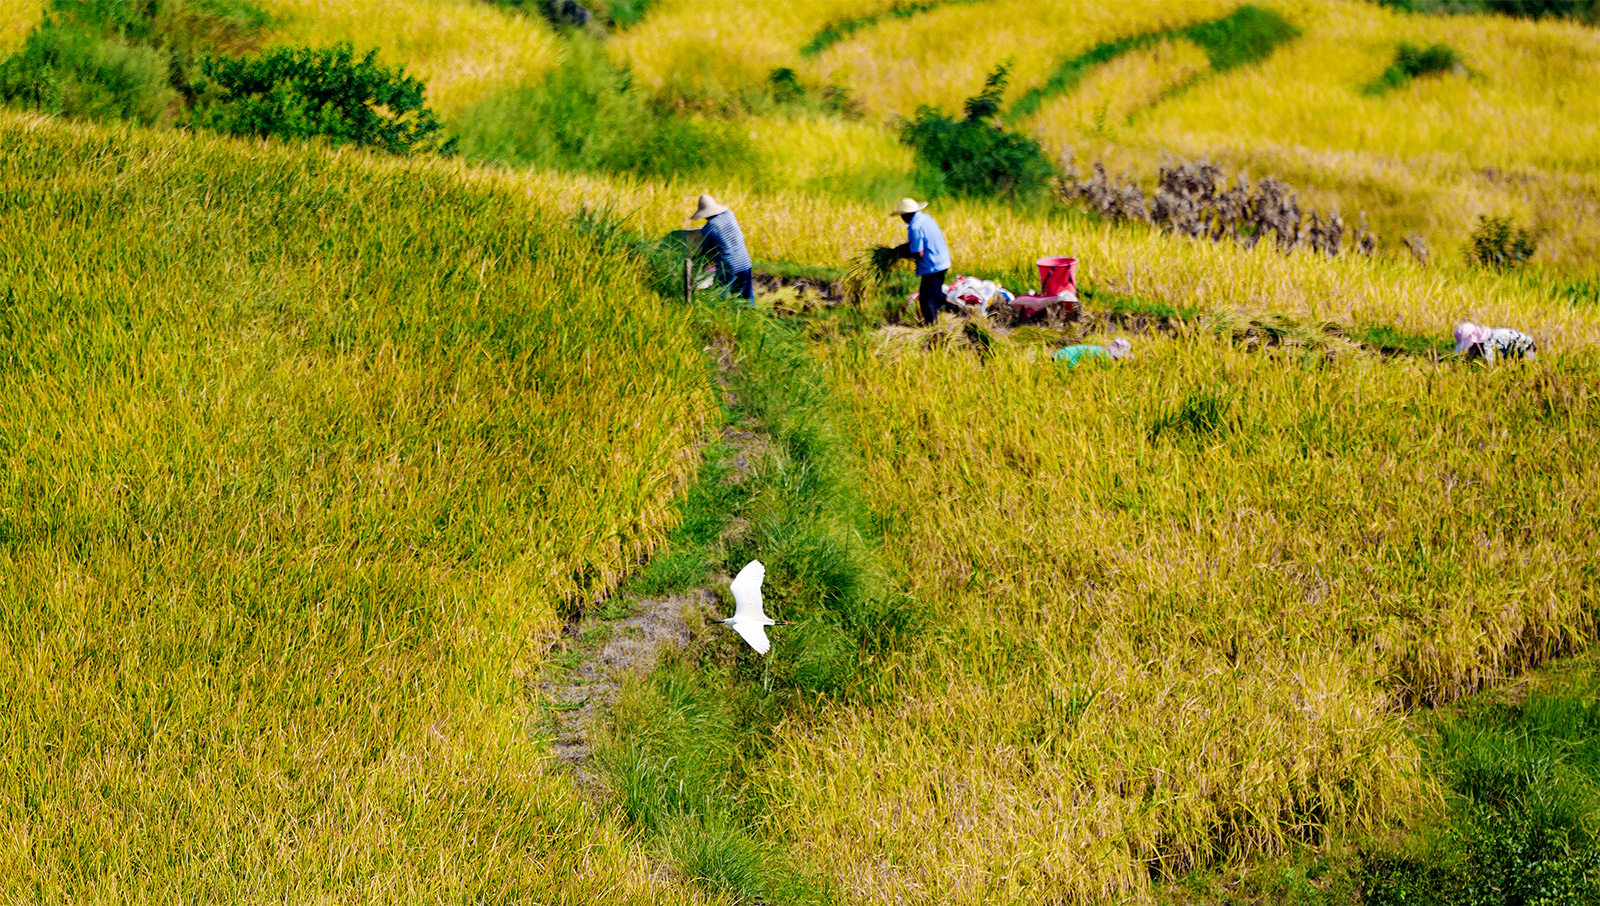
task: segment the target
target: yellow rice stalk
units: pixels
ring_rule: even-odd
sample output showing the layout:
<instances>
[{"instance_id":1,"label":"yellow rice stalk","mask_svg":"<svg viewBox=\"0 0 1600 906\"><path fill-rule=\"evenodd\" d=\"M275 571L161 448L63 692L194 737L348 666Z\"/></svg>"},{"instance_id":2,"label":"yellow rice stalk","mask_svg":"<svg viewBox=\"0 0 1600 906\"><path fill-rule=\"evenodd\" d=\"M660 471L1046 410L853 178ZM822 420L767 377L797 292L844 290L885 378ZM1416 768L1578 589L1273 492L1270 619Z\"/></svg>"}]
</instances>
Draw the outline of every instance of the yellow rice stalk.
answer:
<instances>
[{"instance_id":1,"label":"yellow rice stalk","mask_svg":"<svg viewBox=\"0 0 1600 906\"><path fill-rule=\"evenodd\" d=\"M41 21L44 8L44 0L5 0L3 9L4 15L0 17L0 54L8 54L20 48L28 32Z\"/></svg>"}]
</instances>

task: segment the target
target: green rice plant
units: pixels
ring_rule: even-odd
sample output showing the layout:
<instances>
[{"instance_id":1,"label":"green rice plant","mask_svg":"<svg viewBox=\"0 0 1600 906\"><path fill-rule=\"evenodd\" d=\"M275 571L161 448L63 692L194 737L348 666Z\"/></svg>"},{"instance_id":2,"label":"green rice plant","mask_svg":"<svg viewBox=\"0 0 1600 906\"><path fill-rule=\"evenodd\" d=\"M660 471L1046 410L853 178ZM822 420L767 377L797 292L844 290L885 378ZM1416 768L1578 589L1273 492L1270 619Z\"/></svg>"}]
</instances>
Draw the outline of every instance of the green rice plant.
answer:
<instances>
[{"instance_id":1,"label":"green rice plant","mask_svg":"<svg viewBox=\"0 0 1600 906\"><path fill-rule=\"evenodd\" d=\"M1592 0L1375 0L1380 4L1410 13L1437 15L1488 14L1530 19L1555 18L1567 18L1590 24L1600 21L1600 10Z\"/></svg>"},{"instance_id":2,"label":"green rice plant","mask_svg":"<svg viewBox=\"0 0 1600 906\"><path fill-rule=\"evenodd\" d=\"M823 26L799 51L803 57L815 56L834 44L849 38L857 32L871 27L885 20L906 19L953 2L970 2L970 0L898 0L885 10L834 20Z\"/></svg>"},{"instance_id":3,"label":"green rice plant","mask_svg":"<svg viewBox=\"0 0 1600 906\"><path fill-rule=\"evenodd\" d=\"M1213 71L1220 73L1264 60L1279 46L1300 36L1300 30L1272 10L1246 4L1227 17L1189 27L1177 34L1201 46L1208 55Z\"/></svg>"},{"instance_id":4,"label":"green rice plant","mask_svg":"<svg viewBox=\"0 0 1600 906\"><path fill-rule=\"evenodd\" d=\"M1418 334L1400 330L1391 325L1379 324L1356 325L1347 332L1351 339L1381 352L1439 357L1454 353L1454 348L1450 339L1442 336Z\"/></svg>"},{"instance_id":5,"label":"green rice plant","mask_svg":"<svg viewBox=\"0 0 1600 906\"><path fill-rule=\"evenodd\" d=\"M1231 399L1226 393L1211 389L1197 389L1184 396L1177 407L1159 415L1152 421L1148 430L1151 441L1181 437L1199 440L1207 440L1226 431L1229 427Z\"/></svg>"}]
</instances>

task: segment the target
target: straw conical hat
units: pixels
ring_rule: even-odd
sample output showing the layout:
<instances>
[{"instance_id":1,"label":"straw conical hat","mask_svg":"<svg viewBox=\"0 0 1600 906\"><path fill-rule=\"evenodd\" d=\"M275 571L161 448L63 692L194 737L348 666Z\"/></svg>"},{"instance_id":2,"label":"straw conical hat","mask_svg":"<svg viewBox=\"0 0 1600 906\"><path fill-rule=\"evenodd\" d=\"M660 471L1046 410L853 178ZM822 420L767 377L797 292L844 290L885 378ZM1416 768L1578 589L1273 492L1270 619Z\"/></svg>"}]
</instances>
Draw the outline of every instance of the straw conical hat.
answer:
<instances>
[{"instance_id":1,"label":"straw conical hat","mask_svg":"<svg viewBox=\"0 0 1600 906\"><path fill-rule=\"evenodd\" d=\"M728 206L718 203L710 194L703 194L699 196L697 209L690 215L690 219L706 219L729 210Z\"/></svg>"},{"instance_id":2,"label":"straw conical hat","mask_svg":"<svg viewBox=\"0 0 1600 906\"><path fill-rule=\"evenodd\" d=\"M913 198L906 197L902 199L894 210L888 216L894 216L915 213L924 209L928 206L928 202L917 203Z\"/></svg>"}]
</instances>

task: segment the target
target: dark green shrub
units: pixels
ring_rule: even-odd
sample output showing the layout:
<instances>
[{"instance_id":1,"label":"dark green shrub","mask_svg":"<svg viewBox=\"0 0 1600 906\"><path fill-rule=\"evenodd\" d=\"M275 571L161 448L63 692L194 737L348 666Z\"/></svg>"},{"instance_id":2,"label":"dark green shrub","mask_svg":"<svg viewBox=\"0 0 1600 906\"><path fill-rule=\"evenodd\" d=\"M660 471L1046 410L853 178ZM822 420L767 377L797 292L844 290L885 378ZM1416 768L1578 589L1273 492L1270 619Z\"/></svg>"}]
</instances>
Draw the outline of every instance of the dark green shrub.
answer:
<instances>
[{"instance_id":1,"label":"dark green shrub","mask_svg":"<svg viewBox=\"0 0 1600 906\"><path fill-rule=\"evenodd\" d=\"M848 88L835 85L829 85L817 88L806 86L792 69L786 67L772 70L768 77L768 86L773 104L791 109L808 110L841 115L848 117L859 117L862 113L861 104L852 97Z\"/></svg>"},{"instance_id":2,"label":"dark green shrub","mask_svg":"<svg viewBox=\"0 0 1600 906\"><path fill-rule=\"evenodd\" d=\"M83 118L185 123L235 134L286 137L326 136L335 145L348 143L400 153L422 150L448 150L437 116L423 105L423 83L375 63L375 50L358 59L348 46L325 50L283 49L258 57L238 59L226 56L247 49L271 18L247 0L52 0L43 21L29 34L23 49L0 65L0 100L16 106Z\"/></svg>"},{"instance_id":3,"label":"dark green shrub","mask_svg":"<svg viewBox=\"0 0 1600 906\"><path fill-rule=\"evenodd\" d=\"M419 80L405 75L402 67L389 68L376 62L376 49L358 58L348 44L322 49L282 48L252 58L207 60L203 69L221 95L196 115L196 123L231 134L283 138L325 137L333 145L351 144L401 154L427 150L450 152L454 141L443 141L438 116L425 106L425 86Z\"/></svg>"},{"instance_id":4,"label":"dark green shrub","mask_svg":"<svg viewBox=\"0 0 1600 906\"><path fill-rule=\"evenodd\" d=\"M1408 43L1401 43L1396 52L1395 60L1379 78L1365 87L1364 91L1369 94L1380 94L1403 86L1415 78L1431 74L1452 71L1461 65L1461 57L1455 50L1439 42L1426 48L1419 48Z\"/></svg>"},{"instance_id":5,"label":"dark green shrub","mask_svg":"<svg viewBox=\"0 0 1600 906\"><path fill-rule=\"evenodd\" d=\"M901 139L915 149L927 195L936 195L948 192L959 195L1024 197L1035 196L1047 188L1054 170L1041 144L1029 137L1005 131L997 119L1009 69L1004 64L988 75L982 93L967 100L963 119L955 120L928 106L920 107L916 119L901 126Z\"/></svg>"},{"instance_id":6,"label":"dark green shrub","mask_svg":"<svg viewBox=\"0 0 1600 906\"><path fill-rule=\"evenodd\" d=\"M1522 265L1532 257L1536 250L1536 241L1528 229L1517 226L1510 216L1479 215L1478 226L1471 232L1468 259L1470 264L1497 270L1504 270Z\"/></svg>"}]
</instances>

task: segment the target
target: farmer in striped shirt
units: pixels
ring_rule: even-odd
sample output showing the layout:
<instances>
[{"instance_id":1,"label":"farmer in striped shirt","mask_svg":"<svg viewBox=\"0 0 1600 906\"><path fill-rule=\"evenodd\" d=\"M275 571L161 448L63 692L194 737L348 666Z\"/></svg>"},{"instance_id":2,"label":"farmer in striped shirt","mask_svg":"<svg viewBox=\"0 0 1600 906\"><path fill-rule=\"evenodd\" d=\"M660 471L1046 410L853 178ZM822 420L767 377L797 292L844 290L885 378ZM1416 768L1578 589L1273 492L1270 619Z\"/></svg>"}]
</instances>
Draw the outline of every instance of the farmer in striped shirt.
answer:
<instances>
[{"instance_id":1,"label":"farmer in striped shirt","mask_svg":"<svg viewBox=\"0 0 1600 906\"><path fill-rule=\"evenodd\" d=\"M710 250L713 262L716 266L719 281L736 297L753 301L752 263L746 248L744 238L735 216L727 206L719 203L709 194L702 194L690 219L705 219L701 248Z\"/></svg>"}]
</instances>

